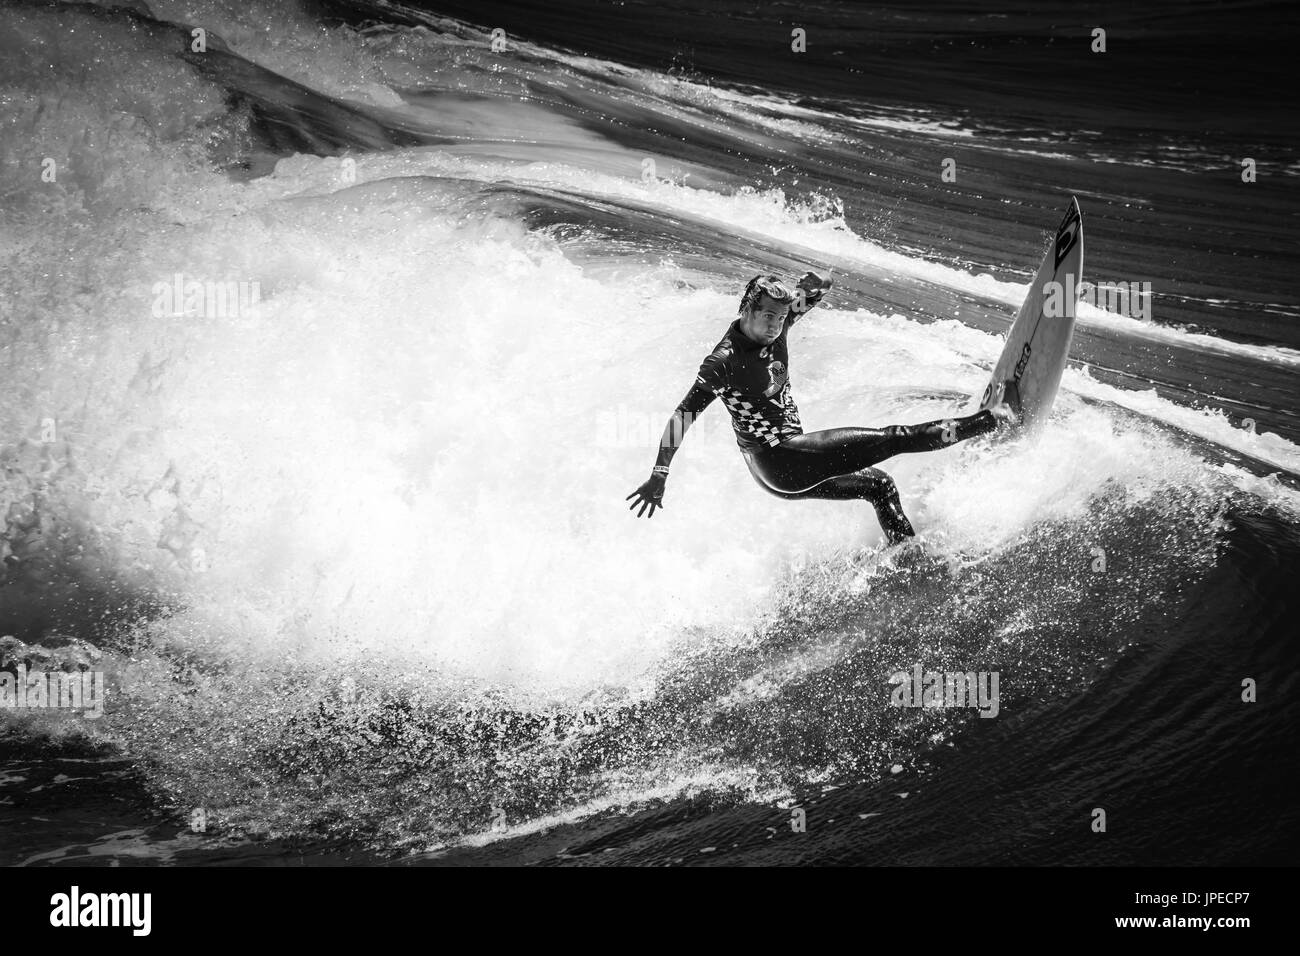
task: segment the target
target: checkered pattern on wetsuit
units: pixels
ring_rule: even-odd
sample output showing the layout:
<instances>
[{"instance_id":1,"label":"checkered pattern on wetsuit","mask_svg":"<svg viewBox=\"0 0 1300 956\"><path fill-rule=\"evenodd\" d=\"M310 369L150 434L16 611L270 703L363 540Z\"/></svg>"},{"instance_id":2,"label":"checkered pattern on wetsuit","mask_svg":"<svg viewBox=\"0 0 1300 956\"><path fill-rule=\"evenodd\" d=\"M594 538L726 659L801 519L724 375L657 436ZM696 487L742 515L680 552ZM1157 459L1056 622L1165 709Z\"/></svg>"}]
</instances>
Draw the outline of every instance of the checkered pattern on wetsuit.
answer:
<instances>
[{"instance_id":1,"label":"checkered pattern on wetsuit","mask_svg":"<svg viewBox=\"0 0 1300 956\"><path fill-rule=\"evenodd\" d=\"M774 446L790 436L803 434L798 411L791 396L790 384L787 380L778 396L771 399L761 399L756 402L738 390L729 388L718 388L714 390L727 406L732 419L734 431L750 436L759 443ZM763 405L771 405L775 414L771 417Z\"/></svg>"}]
</instances>

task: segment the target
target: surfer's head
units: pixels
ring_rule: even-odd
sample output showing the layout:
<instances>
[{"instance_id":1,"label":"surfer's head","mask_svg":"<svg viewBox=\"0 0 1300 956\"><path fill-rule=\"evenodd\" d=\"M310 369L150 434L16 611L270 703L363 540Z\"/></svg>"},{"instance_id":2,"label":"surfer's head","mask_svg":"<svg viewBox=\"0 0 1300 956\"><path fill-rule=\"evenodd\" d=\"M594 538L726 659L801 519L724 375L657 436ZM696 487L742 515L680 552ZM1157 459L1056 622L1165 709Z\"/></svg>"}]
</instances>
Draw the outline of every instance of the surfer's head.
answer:
<instances>
[{"instance_id":1,"label":"surfer's head","mask_svg":"<svg viewBox=\"0 0 1300 956\"><path fill-rule=\"evenodd\" d=\"M764 344L769 344L779 337L785 325L795 295L774 275L760 275L753 278L747 285L740 304L740 330L752 340Z\"/></svg>"}]
</instances>

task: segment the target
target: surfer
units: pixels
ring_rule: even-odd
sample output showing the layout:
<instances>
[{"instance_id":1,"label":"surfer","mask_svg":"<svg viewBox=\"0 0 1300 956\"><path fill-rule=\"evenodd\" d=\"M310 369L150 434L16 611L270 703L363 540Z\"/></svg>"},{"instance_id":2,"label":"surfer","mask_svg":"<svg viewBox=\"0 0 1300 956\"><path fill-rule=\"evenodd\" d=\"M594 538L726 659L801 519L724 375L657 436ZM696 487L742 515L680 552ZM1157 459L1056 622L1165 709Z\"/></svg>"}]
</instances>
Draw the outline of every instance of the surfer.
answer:
<instances>
[{"instance_id":1,"label":"surfer","mask_svg":"<svg viewBox=\"0 0 1300 956\"><path fill-rule=\"evenodd\" d=\"M844 427L804 433L790 390L787 337L790 327L822 299L831 286L830 280L808 271L792 290L774 275L757 275L746 285L737 318L700 368L695 383L676 409L663 434L650 478L626 498L639 517L661 507L670 463L691 423L718 397L726 404L738 445L754 478L767 492L784 499L866 500L872 504L890 544L916 534L902 509L896 485L889 475L873 466L895 455L934 450L986 433L1016 417L1005 402L969 416L911 425L894 425L881 428Z\"/></svg>"}]
</instances>

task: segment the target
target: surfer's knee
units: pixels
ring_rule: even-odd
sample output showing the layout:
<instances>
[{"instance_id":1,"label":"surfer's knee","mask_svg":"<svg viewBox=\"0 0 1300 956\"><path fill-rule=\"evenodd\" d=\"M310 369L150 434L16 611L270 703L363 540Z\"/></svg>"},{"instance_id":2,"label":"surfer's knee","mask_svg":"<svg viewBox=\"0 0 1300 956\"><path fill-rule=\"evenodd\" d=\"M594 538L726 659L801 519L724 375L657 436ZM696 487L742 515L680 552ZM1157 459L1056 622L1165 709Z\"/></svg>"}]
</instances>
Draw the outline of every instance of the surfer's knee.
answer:
<instances>
[{"instance_id":1,"label":"surfer's knee","mask_svg":"<svg viewBox=\"0 0 1300 956\"><path fill-rule=\"evenodd\" d=\"M873 468L864 470L858 474L863 490L863 496L874 503L878 501L893 499L898 500L898 492L896 484L889 474Z\"/></svg>"},{"instance_id":2,"label":"surfer's knee","mask_svg":"<svg viewBox=\"0 0 1300 956\"><path fill-rule=\"evenodd\" d=\"M891 476L884 472L874 468L864 470L857 475L863 498L873 506L882 529L891 545L916 534L903 510L896 483Z\"/></svg>"}]
</instances>

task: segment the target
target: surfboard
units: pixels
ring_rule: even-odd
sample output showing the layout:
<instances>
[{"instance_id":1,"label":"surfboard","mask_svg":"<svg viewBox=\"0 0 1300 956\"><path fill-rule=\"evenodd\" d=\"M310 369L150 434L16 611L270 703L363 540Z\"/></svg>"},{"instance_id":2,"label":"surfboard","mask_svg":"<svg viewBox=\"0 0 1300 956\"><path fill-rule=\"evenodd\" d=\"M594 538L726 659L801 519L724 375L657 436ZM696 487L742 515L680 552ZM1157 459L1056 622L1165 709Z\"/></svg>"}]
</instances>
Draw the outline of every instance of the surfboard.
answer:
<instances>
[{"instance_id":1,"label":"surfboard","mask_svg":"<svg viewBox=\"0 0 1300 956\"><path fill-rule=\"evenodd\" d=\"M1081 215L1076 198L1072 197L1054 240L1041 262L1027 295L1008 333L1002 352L981 400L980 410L1005 400L1022 415L1021 427L1030 427L1045 420L1053 405L1068 358L1076 316L1077 289L1082 277L1083 241Z\"/></svg>"}]
</instances>

